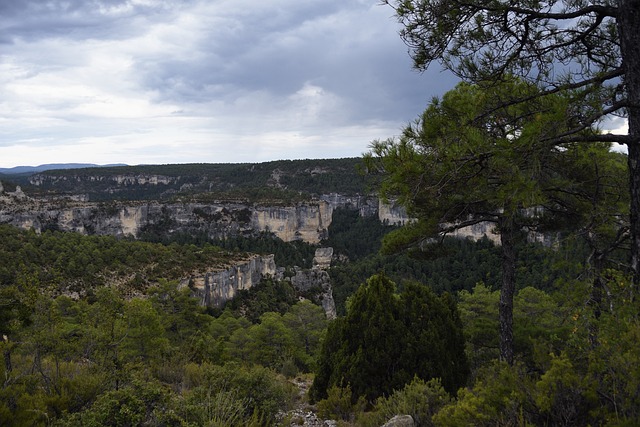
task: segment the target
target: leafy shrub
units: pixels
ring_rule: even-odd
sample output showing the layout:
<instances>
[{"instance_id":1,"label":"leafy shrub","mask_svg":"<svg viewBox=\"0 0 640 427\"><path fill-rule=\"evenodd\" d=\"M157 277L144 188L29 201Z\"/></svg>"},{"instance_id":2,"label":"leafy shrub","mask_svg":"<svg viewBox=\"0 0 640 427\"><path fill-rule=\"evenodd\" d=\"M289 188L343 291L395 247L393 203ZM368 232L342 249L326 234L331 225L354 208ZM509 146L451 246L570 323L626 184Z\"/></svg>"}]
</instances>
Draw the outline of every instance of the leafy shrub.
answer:
<instances>
[{"instance_id":1,"label":"leafy shrub","mask_svg":"<svg viewBox=\"0 0 640 427\"><path fill-rule=\"evenodd\" d=\"M451 396L443 389L440 379L436 378L426 381L414 376L413 381L405 386L403 389L394 391L392 395L388 397L382 397L377 400L373 413L373 417L369 418L370 422L375 419L376 425L382 425L386 421L397 415L411 415L415 423L416 427L434 426L432 418L440 409L451 402Z\"/></svg>"}]
</instances>

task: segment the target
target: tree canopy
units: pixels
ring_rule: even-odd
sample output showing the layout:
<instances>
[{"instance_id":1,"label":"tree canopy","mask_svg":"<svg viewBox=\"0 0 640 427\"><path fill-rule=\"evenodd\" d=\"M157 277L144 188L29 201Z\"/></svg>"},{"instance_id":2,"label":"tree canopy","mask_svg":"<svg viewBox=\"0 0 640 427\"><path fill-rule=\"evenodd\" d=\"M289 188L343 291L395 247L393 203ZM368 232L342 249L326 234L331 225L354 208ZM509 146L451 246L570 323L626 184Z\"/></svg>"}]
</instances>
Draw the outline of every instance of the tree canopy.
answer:
<instances>
[{"instance_id":1,"label":"tree canopy","mask_svg":"<svg viewBox=\"0 0 640 427\"><path fill-rule=\"evenodd\" d=\"M575 167L585 168L579 160L584 157L606 159L608 145L593 146L589 150L575 143L549 142L568 127L565 111L569 101L566 96L535 97L539 91L536 86L514 78L499 85L471 85L463 82L439 100L435 98L416 123L406 128L400 138L374 142L366 160L370 170L383 173L381 192L388 197L398 197L400 202L416 220L414 224L391 233L387 239L391 247L401 248L413 243L435 238L465 227L485 222L493 222L500 239L502 254L502 280L500 304L500 346L502 359L513 363L513 299L516 276L516 242L520 233L545 232L560 228L566 230L580 226L582 213L574 201L601 190L602 182L592 183L592 177L574 171ZM530 102L504 105L503 100L514 94L531 97ZM603 159L601 167L607 169Z\"/></svg>"},{"instance_id":2,"label":"tree canopy","mask_svg":"<svg viewBox=\"0 0 640 427\"><path fill-rule=\"evenodd\" d=\"M562 92L570 94L571 101L567 110L571 126L552 138L567 141L613 142L628 145L631 237L631 267L635 274L635 284L640 280L640 52L637 47L640 43L640 3L636 0L556 1L532 2L524 0L499 1L382 0L395 9L398 19L403 25L401 36L408 46L416 68L423 70L436 61L464 80L475 83L490 81L498 82L515 75L534 83L542 89L534 98ZM601 134L596 126L602 119L620 116L628 118L628 134ZM506 103L528 102L532 96L515 93Z\"/></svg>"},{"instance_id":3,"label":"tree canopy","mask_svg":"<svg viewBox=\"0 0 640 427\"><path fill-rule=\"evenodd\" d=\"M346 316L335 320L329 327L319 358L317 374L310 392L314 400L325 398L330 387L349 387L352 392L353 400L362 396L371 402L380 395L387 395L409 383L416 375L422 379L441 378L443 386L452 393L465 384L469 369L464 350L462 327L455 302L448 294L438 297L426 286L415 283L407 284L403 292L398 294L394 283L382 274L372 277L356 291L349 303Z\"/></svg>"}]
</instances>

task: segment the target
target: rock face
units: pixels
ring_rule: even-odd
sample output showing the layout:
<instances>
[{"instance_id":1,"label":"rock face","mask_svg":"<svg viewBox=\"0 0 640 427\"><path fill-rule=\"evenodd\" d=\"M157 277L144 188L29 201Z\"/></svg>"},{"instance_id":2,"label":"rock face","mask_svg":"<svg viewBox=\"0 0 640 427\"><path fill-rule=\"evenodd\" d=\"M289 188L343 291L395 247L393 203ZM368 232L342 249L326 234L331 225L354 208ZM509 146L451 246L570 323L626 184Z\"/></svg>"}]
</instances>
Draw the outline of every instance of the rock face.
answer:
<instances>
[{"instance_id":1,"label":"rock face","mask_svg":"<svg viewBox=\"0 0 640 427\"><path fill-rule=\"evenodd\" d=\"M147 232L156 235L170 235L175 233L204 234L213 240L237 236L250 236L269 231L286 242L299 240L315 244L328 237L328 232L334 210L340 208L358 210L361 216L377 216L381 222L394 225L403 225L411 220L402 207L392 202L387 204L373 196L343 196L335 193L321 196L316 200L288 206L273 206L234 202L197 203L117 202L100 203L83 201L82 197L75 195L53 200L29 198L18 186L14 192L0 192L0 223L7 223L26 229L32 229L38 232L50 230L72 231L87 234L139 237ZM499 237L490 223L481 223L456 231L453 235L458 237L478 239L485 236L499 245ZM550 245L550 236L532 234L531 239ZM144 177L137 176L136 182L148 181L155 182L162 181L161 177L154 176ZM126 182L130 177L122 176L118 178Z\"/></svg>"},{"instance_id":2,"label":"rock face","mask_svg":"<svg viewBox=\"0 0 640 427\"><path fill-rule=\"evenodd\" d=\"M386 223L390 225L403 225L411 220L408 216L405 209L401 206L396 204L395 202L385 203L380 198L378 209L378 217L381 222Z\"/></svg>"},{"instance_id":3,"label":"rock face","mask_svg":"<svg viewBox=\"0 0 640 427\"><path fill-rule=\"evenodd\" d=\"M488 222L483 222L476 224L457 230L450 235L460 238L467 238L478 239L485 236L495 244L498 245L500 244L500 235L496 231L495 224Z\"/></svg>"},{"instance_id":4,"label":"rock face","mask_svg":"<svg viewBox=\"0 0 640 427\"><path fill-rule=\"evenodd\" d=\"M78 184L85 183L110 182L115 185L122 186L160 185L158 184L168 185L178 181L180 177L172 177L155 174L137 173L133 174L111 175L105 176L98 173L87 175L75 175L71 172L68 174L57 176L44 173L36 174L29 177L29 184L36 186L55 186L62 182L66 183L71 182Z\"/></svg>"},{"instance_id":5,"label":"rock face","mask_svg":"<svg viewBox=\"0 0 640 427\"><path fill-rule=\"evenodd\" d=\"M219 308L223 307L226 302L234 298L239 291L249 289L259 283L262 278L273 277L279 280L289 280L294 287L301 293L313 293L321 304L328 319L334 319L336 315L336 308L332 293L331 281L328 272L318 266L328 269L333 248L320 248L316 252L321 261L314 259L314 268L310 270L296 269L295 276L285 279L282 274L282 269L277 269L273 255L253 255L243 261L227 267L205 272L197 272L181 280L180 287L189 287L203 306Z\"/></svg>"},{"instance_id":6,"label":"rock face","mask_svg":"<svg viewBox=\"0 0 640 427\"><path fill-rule=\"evenodd\" d=\"M197 297L199 297L203 306L220 308L228 301L236 295L238 291L248 289L260 282L263 277L271 276L275 276L276 272L276 267L273 255L259 256L261 255L253 255L245 261L220 270L194 274L189 277L182 280L180 284L182 287L189 286Z\"/></svg>"},{"instance_id":7,"label":"rock face","mask_svg":"<svg viewBox=\"0 0 640 427\"><path fill-rule=\"evenodd\" d=\"M317 248L313 260L313 267L324 270L328 269L330 267L333 256L333 248L329 247L325 247L321 248Z\"/></svg>"},{"instance_id":8,"label":"rock face","mask_svg":"<svg viewBox=\"0 0 640 427\"><path fill-rule=\"evenodd\" d=\"M333 254L333 248L329 247L317 248L313 261L313 268L310 270L297 269L295 275L289 279L294 287L301 292L305 292L314 291L318 292L318 298L323 308L328 319L335 319L337 316L335 302L333 298L331 281L327 270L330 266Z\"/></svg>"},{"instance_id":9,"label":"rock face","mask_svg":"<svg viewBox=\"0 0 640 427\"><path fill-rule=\"evenodd\" d=\"M324 201L318 201L305 204L300 204L290 207L257 207L253 210L251 222L254 228L261 231L270 231L284 241L302 240L311 243L318 243L319 241L328 237L328 227L331 222L333 211L332 205Z\"/></svg>"},{"instance_id":10,"label":"rock face","mask_svg":"<svg viewBox=\"0 0 640 427\"><path fill-rule=\"evenodd\" d=\"M284 241L302 240L311 243L316 243L327 237L327 229L331 222L332 210L329 204L323 201L287 207L254 206L239 204L178 204L139 203L126 204L70 203L62 204L32 202L28 204L3 203L0 207L0 223L7 223L26 229L33 229L37 232L52 229L90 234L138 237L145 232L160 234L185 233L205 233L211 238L215 239L233 236L257 234L264 231L272 232Z\"/></svg>"},{"instance_id":11,"label":"rock face","mask_svg":"<svg viewBox=\"0 0 640 427\"><path fill-rule=\"evenodd\" d=\"M386 208L374 197L344 197L336 194L325 196L315 200L290 206L268 206L232 202L208 203L111 202L107 203L83 202L81 198L73 196L65 199L54 200L29 198L19 188L13 193L3 193L0 205L0 223L7 223L23 228L41 232L49 229L90 234L138 237L145 233L168 235L173 233L204 234L213 239L242 235L248 236L264 232L271 232L284 241L302 240L311 243L317 243L328 237L328 231L334 210L341 207L359 210L361 215L374 215L380 213L384 219L392 218L391 223L403 223L402 211L396 207ZM161 177L144 177L152 181ZM143 178L137 177L138 182Z\"/></svg>"},{"instance_id":12,"label":"rock face","mask_svg":"<svg viewBox=\"0 0 640 427\"><path fill-rule=\"evenodd\" d=\"M297 270L295 275L290 278L292 284L299 292L318 291L320 301L328 319L335 319L337 315L335 304L332 293L332 289L330 277L327 271L318 269L317 268L310 270Z\"/></svg>"},{"instance_id":13,"label":"rock face","mask_svg":"<svg viewBox=\"0 0 640 427\"><path fill-rule=\"evenodd\" d=\"M361 216L366 217L378 215L379 211L378 208L379 202L377 197L367 196L346 196L335 193L331 193L329 194L321 195L319 198L329 204L333 209L342 208L358 210Z\"/></svg>"}]
</instances>

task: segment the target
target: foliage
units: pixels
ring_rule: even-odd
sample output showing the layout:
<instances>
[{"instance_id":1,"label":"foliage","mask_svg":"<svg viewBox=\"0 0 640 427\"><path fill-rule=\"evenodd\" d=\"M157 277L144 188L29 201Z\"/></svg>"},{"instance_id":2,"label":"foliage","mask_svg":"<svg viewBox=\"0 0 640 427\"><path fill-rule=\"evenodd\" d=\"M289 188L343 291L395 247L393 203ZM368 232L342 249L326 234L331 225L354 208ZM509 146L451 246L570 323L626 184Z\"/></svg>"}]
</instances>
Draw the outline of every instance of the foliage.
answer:
<instances>
[{"instance_id":1,"label":"foliage","mask_svg":"<svg viewBox=\"0 0 640 427\"><path fill-rule=\"evenodd\" d=\"M562 94L569 100L567 112L569 126L566 131L546 138L550 141L579 142L614 142L627 145L629 205L631 252L631 268L636 286L640 283L640 154L640 109L634 107L640 103L640 55L636 47L639 43L640 16L637 3L632 0L623 0L615 2L570 1L533 2L516 0L510 2L488 1L399 1L385 0L385 4L392 4L403 27L401 34L409 46L416 67L423 70L436 60L468 83L498 84L517 76L542 89L535 99ZM628 118L627 134L601 133L596 125L604 119L622 115ZM530 102L531 98L515 91L503 100L499 108Z\"/></svg>"},{"instance_id":2,"label":"foliage","mask_svg":"<svg viewBox=\"0 0 640 427\"><path fill-rule=\"evenodd\" d=\"M386 225L380 222L377 217L371 216L362 216L356 209L338 208L333 211L331 223L328 228L328 238L322 242L322 246L332 247L336 255L343 256L352 262L367 256L378 252L381 245L381 240L384 235L397 227Z\"/></svg>"},{"instance_id":3,"label":"foliage","mask_svg":"<svg viewBox=\"0 0 640 427\"><path fill-rule=\"evenodd\" d=\"M410 227L398 230L395 234L417 232L423 236L407 236L419 239L485 221L496 222L500 227L499 232L505 232L505 220L513 222L516 229L526 226L535 227L539 216L561 210L563 206L555 203L549 192L562 184L554 163L562 153L555 144L546 142L545 137L564 130L564 111L567 102L561 98L535 100L536 88L514 79L496 87L477 85L459 84L440 99L434 99L414 125L407 126L400 138L373 142L371 152L366 157L369 169L383 173L381 192L385 197L395 197L417 221ZM533 98L529 103L497 108L500 99L514 93ZM542 207L548 209L536 211L531 209Z\"/></svg>"},{"instance_id":4,"label":"foliage","mask_svg":"<svg viewBox=\"0 0 640 427\"><path fill-rule=\"evenodd\" d=\"M566 160L579 166L571 172L606 184L607 193L598 194L596 182L564 189L581 196L562 199L581 217L575 224L591 222L582 232L596 239L586 242L564 235L550 248L523 242L517 246L514 340L516 361L512 367L496 361L498 288L500 281L500 250L488 241L447 240L410 255L372 254L388 227L346 211L337 211L334 242L350 260L332 268L332 282L344 315L328 325L321 308L308 301L298 301L289 283L268 280L246 292L215 317L200 306L188 288L179 289L176 279L185 271L232 259L233 255L212 244L154 244L49 231L39 235L0 225L0 351L4 363L0 363L0 425L273 425L278 411L289 409L295 392L285 379L301 372L317 372L311 393L324 415L365 426L380 425L394 414L410 414L421 425L637 425L640 420L639 308L628 277L608 262L597 275L592 272L594 248L606 253L609 260L618 261L616 224L611 222L626 203L614 189L625 187L609 166L623 170L625 157L604 155L601 147L572 147ZM307 259L314 248L293 245L282 250L285 259ZM595 277L602 279L601 303L592 304ZM356 290L356 285L382 270L389 276L378 275ZM280 247L264 237L264 251ZM250 249L253 242L247 241L235 245ZM446 290L454 295L435 296ZM463 348L471 369L468 373Z\"/></svg>"},{"instance_id":5,"label":"foliage","mask_svg":"<svg viewBox=\"0 0 640 427\"><path fill-rule=\"evenodd\" d=\"M139 287L135 297L127 287L93 286L85 298L73 299L66 295L58 295L78 274L65 266L87 251L94 257L84 262L87 267L93 262L104 266L100 274L107 274L120 259L126 260L128 269L142 269L151 261L167 263L165 274L220 259L221 250L215 247L169 246L52 232L41 235L1 226L4 239L1 247L7 263L3 265L3 282L0 288L0 350L3 360L0 369L3 384L0 390L0 425L203 425L271 425L278 410L287 408L293 396L291 387L276 371L286 371L291 375L312 369L325 325L323 309L308 302L298 302L290 296L287 304L281 306L282 315L274 312L261 315L257 324L225 314L218 319L211 317L186 288L179 288L177 281L158 278L156 285ZM242 330L251 342L245 364L230 364L231 337ZM61 269L54 277L46 273L52 263Z\"/></svg>"},{"instance_id":6,"label":"foliage","mask_svg":"<svg viewBox=\"0 0 640 427\"><path fill-rule=\"evenodd\" d=\"M385 241L387 248L398 250L411 246L421 246L427 239L436 239L461 228L488 222L494 223L501 242L502 276L500 303L500 352L503 359L513 363L513 297L516 286L516 241L523 239L526 233L582 227L580 212L571 208L570 200L587 188L596 192L620 192L620 188L612 187L599 181L590 186L593 176L583 174L582 166L570 161L585 155L580 146L558 143L554 138L570 129L566 113L569 98L557 96L540 96L540 88L517 79L505 79L499 84L494 85L461 83L443 96L442 100L434 99L417 122L406 128L400 138L374 142L367 157L369 169L382 172L381 193L388 197L396 197L416 221L389 234ZM511 104L503 101L515 95L529 101ZM609 146L599 145L599 156L606 158ZM607 203L594 197L589 199L594 205ZM605 169L606 162L597 162L598 167ZM579 169L581 173L571 173L573 168Z\"/></svg>"},{"instance_id":7,"label":"foliage","mask_svg":"<svg viewBox=\"0 0 640 427\"><path fill-rule=\"evenodd\" d=\"M499 426L524 425L523 413L533 410L530 402L529 391L532 387L530 381L523 372L522 366L517 365L511 366L501 362L494 362L482 368L473 388L463 388L458 393L457 400L447 405L433 417L434 424L438 426Z\"/></svg>"},{"instance_id":8,"label":"foliage","mask_svg":"<svg viewBox=\"0 0 640 427\"><path fill-rule=\"evenodd\" d=\"M217 247L209 245L198 247L194 245L163 245L120 239L110 236L84 236L77 233L48 231L39 235L32 231L23 231L7 225L0 225L0 252L3 262L0 266L0 286L30 282L55 294L62 292L76 292L82 295L88 295L101 285L119 284L130 292L142 292L146 287L162 278L167 279L175 279L182 278L186 272L223 265L243 258L243 254L224 251Z\"/></svg>"},{"instance_id":9,"label":"foliage","mask_svg":"<svg viewBox=\"0 0 640 427\"><path fill-rule=\"evenodd\" d=\"M305 372L313 372L316 367L316 359L321 347L321 340L326 329L327 320L323 309L309 301L303 300L290 308L288 312L284 314L282 319L285 325L292 333L294 357L298 370Z\"/></svg>"},{"instance_id":10,"label":"foliage","mask_svg":"<svg viewBox=\"0 0 640 427\"><path fill-rule=\"evenodd\" d=\"M604 83L615 86L620 83L615 80L621 70L623 59L628 52L621 47L618 20L628 22L619 16L634 6L624 3L616 6L578 2L556 1L544 4L519 1L506 4L495 2L486 3L453 1L443 4L433 1L385 1L397 5L395 10L404 27L401 34L410 47L415 67L425 69L431 62L438 61L465 80L474 82L514 75L566 89L584 87L594 92ZM569 57L577 65L560 73L554 73L556 65L565 63Z\"/></svg>"},{"instance_id":11,"label":"foliage","mask_svg":"<svg viewBox=\"0 0 640 427\"><path fill-rule=\"evenodd\" d=\"M311 268L316 247L308 243L301 241L284 242L271 233L264 232L256 237L244 237L240 236L227 238L222 240L211 240L210 243L216 246L227 250L257 253L273 254L276 265L280 267L291 268L295 266L303 268Z\"/></svg>"},{"instance_id":12,"label":"foliage","mask_svg":"<svg viewBox=\"0 0 640 427\"><path fill-rule=\"evenodd\" d=\"M471 291L477 283L482 282L492 289L496 289L500 286L501 274L500 248L485 238L475 242L469 239L446 238L439 244L429 248L429 252L370 255L352 262L334 265L329 272L332 282L334 298L338 314L345 315L347 298L356 291L358 284L363 282L369 277L382 271L402 287L402 283L407 280L416 280L426 284L437 293L446 292L456 293L462 290ZM584 261L588 254L588 250L582 242L574 239L561 239L553 249L538 243L521 243L517 245L516 282L517 289L529 287L550 291L557 289L561 284L578 276L584 271Z\"/></svg>"},{"instance_id":13,"label":"foliage","mask_svg":"<svg viewBox=\"0 0 640 427\"><path fill-rule=\"evenodd\" d=\"M264 367L229 363L223 366L205 364L187 366L184 380L189 386L190 391L185 397L187 404L182 410L181 414L187 421L197 421L199 417L208 417L203 420L208 422L212 415L219 416L223 414L211 414L212 411L219 411L223 408L215 407L216 399L224 399L226 405L242 405L242 424L255 419L256 413L263 425L269 425L273 423L277 412L281 409L286 410L293 398L294 390L290 384L282 380L272 371ZM233 415L233 408L226 408L227 415Z\"/></svg>"},{"instance_id":14,"label":"foliage","mask_svg":"<svg viewBox=\"0 0 640 427\"><path fill-rule=\"evenodd\" d=\"M459 391L457 398L435 415L433 419L436 425L448 426L469 425L635 425L640 419L637 409L640 386L639 372L633 361L639 356L637 342L640 331L638 320L638 302L628 300L629 279L619 277L609 282L611 293L610 308L595 321L591 315L593 308L584 304L575 307L572 296L559 293L555 297L571 305L573 313L570 317L564 307L553 308L550 299L539 291L523 290L525 295L520 298L521 316L540 318L539 328L520 330L517 334L537 339L531 341L538 345L542 343L550 353L548 357L534 357L540 349L525 349L521 361L512 366L487 360L478 362L474 384ZM465 325L470 324L470 329L465 328L465 333L483 329L478 318L468 317L469 295L465 295L460 305ZM598 322L598 335L595 344L589 324ZM486 288L478 287L475 293L487 298ZM484 300L478 299L477 306L484 305Z\"/></svg>"},{"instance_id":15,"label":"foliage","mask_svg":"<svg viewBox=\"0 0 640 427\"><path fill-rule=\"evenodd\" d=\"M446 389L452 392L465 383L468 370L460 321L455 305L448 295L437 297L427 288L418 284L408 284L402 294L395 293L395 284L383 275L378 275L371 278L359 288L350 301L345 318L339 318L330 324L320 355L318 370L310 393L314 400L326 398L328 390L333 386L344 387L351 386L353 403L361 396L371 403L380 395L388 395L391 391L402 387L416 375L424 379L441 378Z\"/></svg>"},{"instance_id":16,"label":"foliage","mask_svg":"<svg viewBox=\"0 0 640 427\"><path fill-rule=\"evenodd\" d=\"M526 363L526 367L533 370L548 366L550 361L549 354L557 354L564 349L570 334L570 326L567 321L569 310L566 306L561 305L545 292L531 287L525 287L514 296L514 333L515 351L517 358ZM498 315L499 291L492 291L480 282L471 292L463 291L459 293L458 307L462 321L467 348L467 354L473 368L477 369L498 358L498 345L499 333Z\"/></svg>"},{"instance_id":17,"label":"foliage","mask_svg":"<svg viewBox=\"0 0 640 427\"><path fill-rule=\"evenodd\" d=\"M264 313L255 324L233 329L229 332L224 344L225 350L232 359L241 360L269 367L288 376L293 376L300 371L309 372L315 365L314 361L320 348L320 336L326 327L325 315L321 308L307 302L300 302L294 306L283 316L274 312Z\"/></svg>"},{"instance_id":18,"label":"foliage","mask_svg":"<svg viewBox=\"0 0 640 427\"><path fill-rule=\"evenodd\" d=\"M326 399L321 400L317 404L319 416L326 419L335 419L350 422L354 420L355 413L362 410L364 406L364 402L360 400L354 404L352 401L353 394L350 386L347 384L345 388L334 385L328 390Z\"/></svg>"},{"instance_id":19,"label":"foliage","mask_svg":"<svg viewBox=\"0 0 640 427\"><path fill-rule=\"evenodd\" d=\"M416 426L421 427L433 426L432 417L444 406L451 402L451 396L443 388L440 380L436 378L426 381L416 377L410 383L406 384L404 388L399 390L395 390L389 397L382 397L377 400L373 411L363 416L362 424L373 425L379 426L383 424L394 416L406 414L412 417Z\"/></svg>"},{"instance_id":20,"label":"foliage","mask_svg":"<svg viewBox=\"0 0 640 427\"><path fill-rule=\"evenodd\" d=\"M226 303L225 308L237 313L245 316L254 323L264 314L268 312L275 312L283 314L298 301L295 290L289 281L279 281L269 278L265 278L256 285L248 289L238 291L235 297Z\"/></svg>"},{"instance_id":21,"label":"foliage","mask_svg":"<svg viewBox=\"0 0 640 427\"><path fill-rule=\"evenodd\" d=\"M109 426L118 427L138 425L156 425L179 426L183 425L182 420L171 410L166 410L173 405L171 391L154 381L138 381L119 389L110 390L100 395L90 408L62 419L57 425L64 426L75 426L79 425L95 427L102 426Z\"/></svg>"}]
</instances>

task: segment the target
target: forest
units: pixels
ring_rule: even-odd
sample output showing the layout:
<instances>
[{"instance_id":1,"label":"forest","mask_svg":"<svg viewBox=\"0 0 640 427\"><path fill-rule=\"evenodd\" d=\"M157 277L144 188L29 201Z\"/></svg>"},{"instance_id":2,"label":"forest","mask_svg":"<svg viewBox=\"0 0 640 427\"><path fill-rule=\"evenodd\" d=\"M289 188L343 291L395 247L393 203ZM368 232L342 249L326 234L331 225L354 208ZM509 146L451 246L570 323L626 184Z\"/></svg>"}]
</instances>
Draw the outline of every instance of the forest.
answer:
<instances>
[{"instance_id":1,"label":"forest","mask_svg":"<svg viewBox=\"0 0 640 427\"><path fill-rule=\"evenodd\" d=\"M0 321L3 360L0 417L2 425L284 425L302 421L285 411L304 404L325 419L339 420L339 425L379 426L397 414L410 414L418 425L511 425L515 422L543 425L631 424L638 419L638 304L628 298L629 277L614 269L607 269L607 307L595 321L587 266L590 249L579 237L564 233L555 248L523 240L518 244L517 289L514 304L515 363L500 362L498 317L502 251L490 241L449 238L417 253L384 253L383 240L399 229L341 208L334 215L325 246L333 246L339 259L330 270L339 318L328 322L321 307L299 297L289 282L265 279L260 285L242 292L221 311L203 308L188 289L176 285L181 272L206 264L227 262L247 250L276 254L279 267L308 266L315 246L298 242L285 243L269 235L224 241L151 242L48 231L41 234L1 226ZM313 384L308 395L300 398L295 381ZM597 329L598 345L592 342Z\"/></svg>"}]
</instances>

